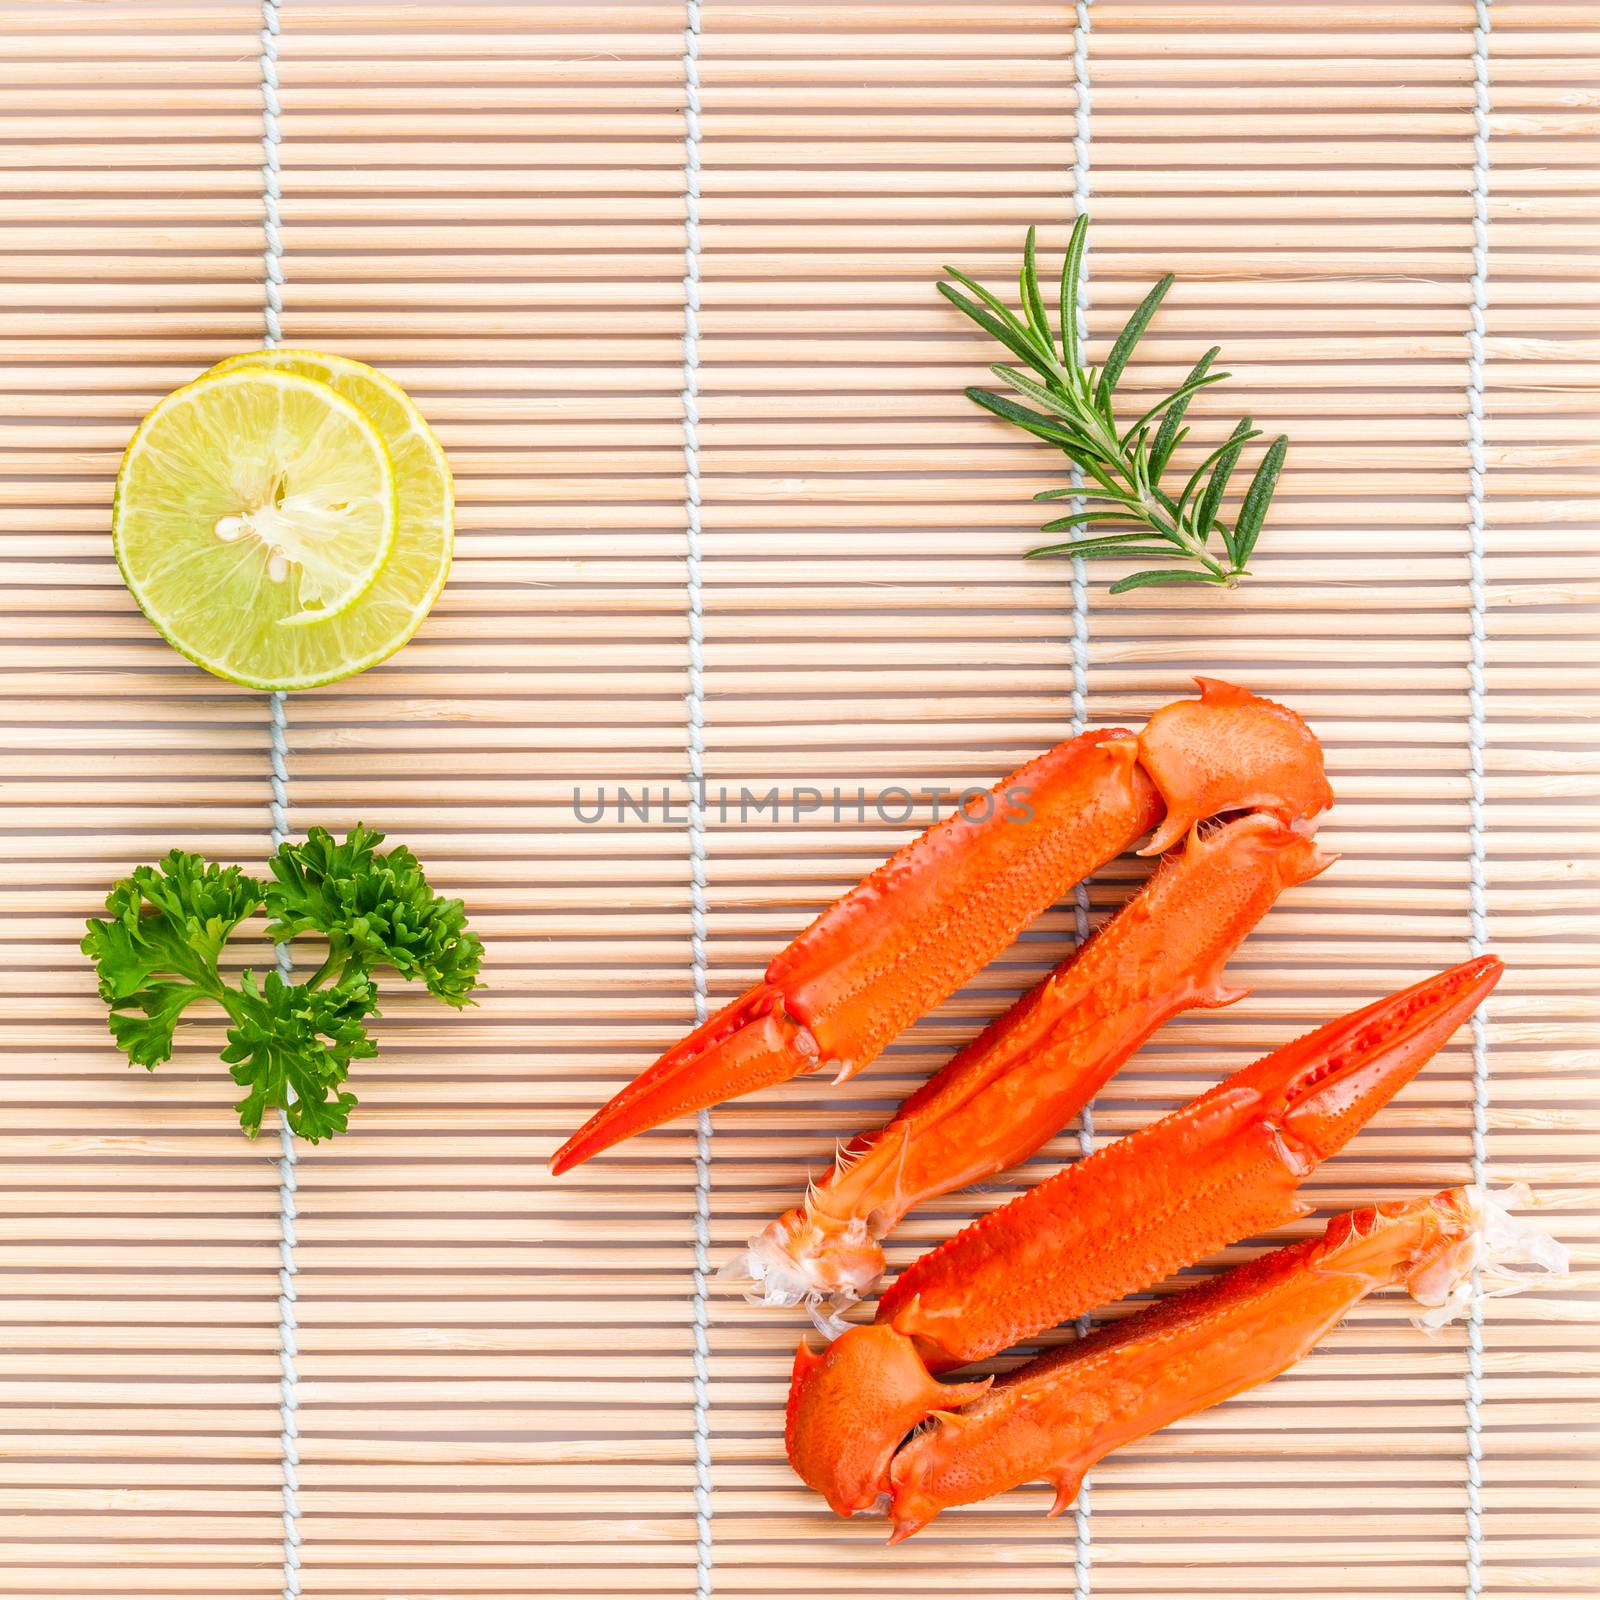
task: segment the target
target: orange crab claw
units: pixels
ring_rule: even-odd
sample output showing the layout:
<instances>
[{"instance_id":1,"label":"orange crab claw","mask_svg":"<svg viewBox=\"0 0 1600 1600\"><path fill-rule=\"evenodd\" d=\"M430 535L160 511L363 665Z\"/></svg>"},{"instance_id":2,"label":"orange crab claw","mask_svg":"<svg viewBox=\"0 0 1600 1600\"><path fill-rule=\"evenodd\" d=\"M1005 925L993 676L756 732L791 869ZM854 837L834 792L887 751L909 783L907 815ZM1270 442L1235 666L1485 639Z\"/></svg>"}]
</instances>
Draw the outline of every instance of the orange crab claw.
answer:
<instances>
[{"instance_id":1,"label":"orange crab claw","mask_svg":"<svg viewBox=\"0 0 1600 1600\"><path fill-rule=\"evenodd\" d=\"M1006 1205L923 1257L882 1297L874 1329L850 1327L829 1351L833 1382L816 1384L798 1361L790 1398L788 1441L807 1440L806 1482L827 1481L827 1457L853 1439L866 1462L849 1474L852 1485L871 1483L883 1451L925 1417L957 1403L932 1374L980 1358L1154 1282L1225 1245L1304 1214L1296 1190L1317 1164L1334 1154L1428 1061L1496 984L1503 968L1497 957L1477 958L1326 1025L1254 1063L1175 1113L1101 1150Z\"/></svg>"},{"instance_id":2,"label":"orange crab claw","mask_svg":"<svg viewBox=\"0 0 1600 1600\"><path fill-rule=\"evenodd\" d=\"M1305 1214L1296 1190L1319 1164L1339 1151L1433 1056L1495 986L1504 970L1499 958L1484 955L1324 1026L1247 1067L1183 1108L1067 1168L922 1256L881 1298L876 1317L914 1340L933 1372L976 1360L1160 1279L1217 1249Z\"/></svg>"},{"instance_id":3,"label":"orange crab claw","mask_svg":"<svg viewBox=\"0 0 1600 1600\"><path fill-rule=\"evenodd\" d=\"M552 1174L558 1176L619 1141L691 1111L815 1070L820 1061L815 1039L785 1007L783 993L774 986L763 981L694 1030L619 1093L562 1146L549 1161Z\"/></svg>"},{"instance_id":4,"label":"orange crab claw","mask_svg":"<svg viewBox=\"0 0 1600 1600\"><path fill-rule=\"evenodd\" d=\"M627 1137L686 1113L822 1067L848 1077L879 1053L906 1025L937 1004L1013 941L1020 930L1088 873L1126 849L1161 818L1160 796L1136 763L1133 736L1117 729L1089 732L1044 754L918 837L828 910L771 962L762 980L670 1050L589 1120L553 1157L550 1168L557 1175Z\"/></svg>"},{"instance_id":5,"label":"orange crab claw","mask_svg":"<svg viewBox=\"0 0 1600 1600\"><path fill-rule=\"evenodd\" d=\"M1322 1235L1269 1253L1010 1372L951 1425L938 1418L903 1447L890 1462L892 1543L909 1537L950 1506L970 1503L1039 1478L1056 1488L1052 1516L1071 1504L1087 1471L1106 1453L1275 1376L1303 1357L1357 1302L1383 1287L1404 1286L1420 1303L1448 1314L1464 1305L1472 1273L1516 1260L1559 1272L1566 1262L1556 1241L1510 1216L1500 1198L1469 1187L1414 1201L1371 1205L1335 1218Z\"/></svg>"},{"instance_id":6,"label":"orange crab claw","mask_svg":"<svg viewBox=\"0 0 1600 1600\"><path fill-rule=\"evenodd\" d=\"M829 1177L809 1189L806 1199L755 1236L734 1268L757 1283L766 1303L831 1302L837 1307L865 1294L882 1274L882 1240L909 1210L941 1194L982 1180L1026 1158L1057 1133L1161 1024L1188 1008L1225 1006L1245 992L1225 983L1224 964L1285 889L1318 874L1331 861L1306 834L1257 811L1192 835L1184 851L1171 853L1141 891L1086 944L909 1097L889 1124L852 1142Z\"/></svg>"},{"instance_id":7,"label":"orange crab claw","mask_svg":"<svg viewBox=\"0 0 1600 1600\"><path fill-rule=\"evenodd\" d=\"M1294 711L1216 678L1197 677L1201 698L1168 704L1153 715L1139 739L1139 761L1161 792L1166 808L1165 818L1141 854L1159 854L1177 841L1199 820L1233 809L1267 810L1286 823L1318 815L1333 803L1317 739Z\"/></svg>"},{"instance_id":8,"label":"orange crab claw","mask_svg":"<svg viewBox=\"0 0 1600 1600\"><path fill-rule=\"evenodd\" d=\"M950 995L1075 883L1160 823L1163 845L1213 813L1256 808L1288 821L1313 815L1329 802L1320 749L1298 716L1245 690L1206 680L1201 697L1159 710L1138 738L1121 729L1092 731L1047 752L928 830L823 914L769 965L761 981L668 1052L596 1114L553 1156L550 1167L558 1174L629 1136L686 1113L819 1068L846 1079L874 1058L904 1027Z\"/></svg>"},{"instance_id":9,"label":"orange crab claw","mask_svg":"<svg viewBox=\"0 0 1600 1600\"><path fill-rule=\"evenodd\" d=\"M803 1337L796 1352L786 1413L785 1445L796 1474L825 1497L835 1513L847 1517L872 1507L887 1488L887 1469L892 1455L907 1433L919 1422L940 1409L968 1403L987 1391L991 1380L951 1385L940 1384L928 1374L910 1342L885 1326L852 1327L819 1355Z\"/></svg>"}]
</instances>

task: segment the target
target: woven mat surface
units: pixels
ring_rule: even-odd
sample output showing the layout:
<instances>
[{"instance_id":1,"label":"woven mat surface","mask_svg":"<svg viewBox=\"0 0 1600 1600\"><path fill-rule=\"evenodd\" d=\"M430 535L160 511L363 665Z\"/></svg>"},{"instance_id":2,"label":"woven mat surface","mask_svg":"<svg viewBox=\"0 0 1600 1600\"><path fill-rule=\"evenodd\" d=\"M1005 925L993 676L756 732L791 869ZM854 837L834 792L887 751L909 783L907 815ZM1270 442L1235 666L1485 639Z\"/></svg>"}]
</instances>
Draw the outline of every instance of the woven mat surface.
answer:
<instances>
[{"instance_id":1,"label":"woven mat surface","mask_svg":"<svg viewBox=\"0 0 1600 1600\"><path fill-rule=\"evenodd\" d=\"M389 4L284 0L276 9L281 232L264 240L262 10L241 0L0 4L0 709L6 747L0 869L0 1595L11 1597L833 1596L1575 1596L1596 1593L1600 1116L1596 1116L1600 442L1600 8L1578 3L955 0ZM552 1184L543 1160L566 1131L693 1019L698 972L713 1003L740 990L787 936L928 818L927 791L987 783L1067 733L1077 691L1092 723L1137 722L1200 670L1239 679L1304 711L1324 740L1340 802L1326 829L1338 867L1287 896L1233 964L1248 1000L1168 1025L1097 1104L1098 1136L1124 1133L1296 1031L1465 956L1475 912L1512 969L1490 1005L1481 1061L1464 1033L1306 1193L1321 1212L1465 1179L1480 1083L1490 1175L1532 1182L1576 1261L1571 1285L1488 1305L1476 1410L1465 1331L1420 1337L1392 1299L1367 1302L1293 1374L1122 1452L1098 1471L1079 1515L1048 1522L1038 1486L958 1514L891 1552L877 1522L839 1523L787 1473L780 1428L797 1314L758 1311L705 1273L1071 942L1066 906L845 1089L800 1082L717 1110L697 1166L694 1125L669 1126ZM261 343L269 275L281 271L282 337L384 365L437 425L459 477L458 566L432 620L392 664L287 704L289 822L384 826L468 903L488 946L489 995L465 1018L396 1003L349 1135L282 1166L276 1138L242 1139L208 1027L150 1077L120 1062L75 941L112 879L176 843L259 868L269 844L270 703L189 668L154 636L118 580L106 533L117 454L153 400L222 355ZM1073 591L1066 566L1023 562L1058 461L961 398L993 354L933 292L941 262L1004 283L1032 221L1052 258L1087 196L1095 349L1161 271L1179 276L1129 383L1152 396L1216 341L1235 379L1194 411L1207 441L1245 410L1294 444L1253 580L1235 593ZM1020 1175L915 1215L897 1237L896 1265L1078 1151L1070 1130ZM696 717L709 804L699 889L684 809ZM1138 869L1118 862L1092 885L1096 918L1123 901ZM739 814L739 790L779 791L781 814ZM650 795L649 820L614 814L618 786Z\"/></svg>"}]
</instances>

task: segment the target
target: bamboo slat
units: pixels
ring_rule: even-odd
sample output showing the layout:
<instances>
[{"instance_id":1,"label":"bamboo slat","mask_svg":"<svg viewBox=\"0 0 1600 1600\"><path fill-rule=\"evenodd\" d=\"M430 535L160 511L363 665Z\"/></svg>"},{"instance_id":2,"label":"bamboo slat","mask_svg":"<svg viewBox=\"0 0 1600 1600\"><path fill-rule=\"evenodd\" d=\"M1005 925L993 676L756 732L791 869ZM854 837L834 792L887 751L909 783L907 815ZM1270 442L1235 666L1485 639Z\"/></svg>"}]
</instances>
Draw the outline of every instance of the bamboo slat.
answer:
<instances>
[{"instance_id":1,"label":"bamboo slat","mask_svg":"<svg viewBox=\"0 0 1600 1600\"><path fill-rule=\"evenodd\" d=\"M277 0L284 335L388 366L436 421L459 477L457 567L433 618L392 664L288 705L290 825L383 825L468 902L489 949L485 1003L460 1018L398 999L348 1137L299 1155L295 1243L298 1470L285 1533L278 1147L238 1135L212 1031L197 1027L160 1072L133 1074L113 1051L76 940L112 878L175 843L258 866L268 848L269 707L186 666L149 631L118 579L105 532L118 451L158 395L263 334L261 16L256 0L0 0L0 709L11 758L0 780L6 959L0 966L0 1597L306 1596L321 1600L938 1594L1566 1599L1600 1592L1600 1103L1595 1096L1600 854L1600 560L1600 299L1595 286L1600 10L1568 0L1499 0L1481 149L1472 1L699 0L696 234L687 234L684 0L379 5L373 0ZM693 1125L665 1127L553 1184L542 1158L695 1014L687 796L684 385L697 390L709 998L735 993L787 936L927 819L927 791L989 783L1070 728L1076 654L1070 572L1023 560L1059 466L962 400L992 354L931 291L944 261L1003 283L1032 221L1053 256L1087 193L1094 354L1161 271L1180 275L1127 383L1152 398L1215 341L1236 377L1193 407L1204 438L1246 410L1294 445L1252 582L1232 596L1107 592L1114 568L1090 575L1084 683L1091 722L1136 722L1205 669L1296 704L1322 734L1341 803L1325 829L1340 865L1287 897L1233 964L1247 1001L1170 1024L1098 1103L1101 1140L1132 1130L1292 1033L1465 954L1471 911L1469 436L1475 162L1485 153L1483 765L1487 932L1511 968L1487 1015L1489 1172L1534 1184L1575 1260L1571 1282L1484 1308L1477 1544L1471 1543L1467 1334L1420 1338L1391 1299L1368 1301L1295 1373L1124 1451L1095 1472L1085 1521L1046 1522L1038 1487L957 1514L891 1552L875 1522L836 1522L782 1462L782 1401L799 1320L696 1281L697 1207L713 1266L1071 943L1064 906L848 1086L797 1083L717 1111L700 1192ZM1472 1155L1474 1049L1465 1034L1305 1194L1319 1213L1463 1180ZM1022 1171L910 1217L890 1249L896 1266L1080 1152L1069 1128ZM1148 869L1120 861L1089 888L1098 922ZM618 787L656 798L650 822L615 815ZM740 818L738 791L777 792L777 810ZM871 809L903 787L917 802L902 824Z\"/></svg>"}]
</instances>

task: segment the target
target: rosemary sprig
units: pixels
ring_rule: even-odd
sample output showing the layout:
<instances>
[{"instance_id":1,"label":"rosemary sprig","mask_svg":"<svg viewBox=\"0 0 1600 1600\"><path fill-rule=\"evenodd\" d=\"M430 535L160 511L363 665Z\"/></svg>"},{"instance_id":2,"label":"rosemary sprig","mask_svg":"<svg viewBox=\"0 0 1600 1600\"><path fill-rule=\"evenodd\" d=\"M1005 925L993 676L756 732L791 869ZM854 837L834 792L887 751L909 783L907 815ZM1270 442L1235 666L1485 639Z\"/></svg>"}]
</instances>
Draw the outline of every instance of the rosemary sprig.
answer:
<instances>
[{"instance_id":1,"label":"rosemary sprig","mask_svg":"<svg viewBox=\"0 0 1600 1600\"><path fill-rule=\"evenodd\" d=\"M1280 435L1266 449L1231 527L1217 513L1244 448L1261 434L1246 417L1199 465L1175 493L1161 483L1173 456L1189 433L1183 418L1195 393L1230 376L1211 369L1221 347L1209 349L1178 387L1119 431L1114 404L1117 385L1136 346L1174 280L1169 273L1158 282L1135 309L1098 371L1082 361L1077 328L1077 306L1088 218L1077 218L1061 269L1058 349L1041 294L1035 256L1035 229L1028 231L1020 277L1021 317L974 279L949 267L938 291L1019 358L1037 377L1001 362L990 369L1029 405L986 388L968 387L967 397L1003 419L1057 446L1087 476L1084 483L1040 493L1036 500L1080 500L1080 508L1041 527L1044 533L1072 531L1068 541L1032 549L1028 557L1104 557L1186 563L1140 570L1112 584L1111 594L1156 584L1209 584L1232 588L1246 575L1283 463L1289 441ZM1128 530L1079 536L1090 524L1127 523Z\"/></svg>"}]
</instances>

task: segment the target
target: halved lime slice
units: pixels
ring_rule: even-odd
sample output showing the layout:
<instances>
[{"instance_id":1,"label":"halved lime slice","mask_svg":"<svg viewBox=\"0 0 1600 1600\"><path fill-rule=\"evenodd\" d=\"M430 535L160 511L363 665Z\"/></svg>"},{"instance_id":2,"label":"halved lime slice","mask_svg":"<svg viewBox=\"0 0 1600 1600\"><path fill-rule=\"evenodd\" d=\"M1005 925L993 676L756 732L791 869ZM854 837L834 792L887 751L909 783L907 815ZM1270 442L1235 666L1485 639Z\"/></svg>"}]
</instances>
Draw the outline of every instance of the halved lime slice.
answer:
<instances>
[{"instance_id":1,"label":"halved lime slice","mask_svg":"<svg viewBox=\"0 0 1600 1600\"><path fill-rule=\"evenodd\" d=\"M122 458L113 511L113 544L124 578L147 618L184 655L221 676L258 687L281 687L295 675L299 639L348 611L376 579L397 541L397 480L381 433L358 407L328 386L296 373L247 369L205 375L164 398L141 423Z\"/></svg>"},{"instance_id":2,"label":"halved lime slice","mask_svg":"<svg viewBox=\"0 0 1600 1600\"><path fill-rule=\"evenodd\" d=\"M394 466L400 501L398 535L389 561L359 602L338 617L297 631L295 642L298 677L289 687L304 687L331 681L365 669L390 656L412 637L436 600L450 571L453 546L454 489L445 453L416 406L400 386L383 373L350 358L303 349L273 348L232 356L211 370L266 369L291 373L327 384L369 416L385 440Z\"/></svg>"}]
</instances>

